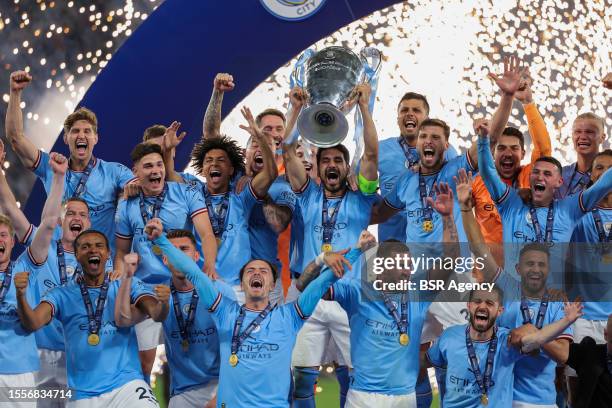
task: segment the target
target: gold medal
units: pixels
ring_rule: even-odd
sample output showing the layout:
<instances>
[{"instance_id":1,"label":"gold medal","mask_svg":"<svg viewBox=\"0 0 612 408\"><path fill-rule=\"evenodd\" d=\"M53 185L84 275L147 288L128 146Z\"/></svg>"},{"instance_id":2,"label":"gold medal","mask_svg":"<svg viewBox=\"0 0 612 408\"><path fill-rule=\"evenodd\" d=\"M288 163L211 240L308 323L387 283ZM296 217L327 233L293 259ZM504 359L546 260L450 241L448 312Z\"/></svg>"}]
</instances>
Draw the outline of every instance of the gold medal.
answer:
<instances>
[{"instance_id":1,"label":"gold medal","mask_svg":"<svg viewBox=\"0 0 612 408\"><path fill-rule=\"evenodd\" d=\"M328 252L332 251L333 248L331 244L329 243L324 243L321 248L322 252Z\"/></svg>"},{"instance_id":2,"label":"gold medal","mask_svg":"<svg viewBox=\"0 0 612 408\"><path fill-rule=\"evenodd\" d=\"M220 247L222 242L221 238L217 237L216 240L217 248L219 248Z\"/></svg>"},{"instance_id":3,"label":"gold medal","mask_svg":"<svg viewBox=\"0 0 612 408\"><path fill-rule=\"evenodd\" d=\"M233 367L235 367L238 363L239 360L237 355L232 353L229 359L229 364Z\"/></svg>"},{"instance_id":4,"label":"gold medal","mask_svg":"<svg viewBox=\"0 0 612 408\"><path fill-rule=\"evenodd\" d=\"M183 352L188 352L189 348L189 343L187 339L183 339L181 343L182 348Z\"/></svg>"},{"instance_id":5,"label":"gold medal","mask_svg":"<svg viewBox=\"0 0 612 408\"><path fill-rule=\"evenodd\" d=\"M480 400L482 405L487 406L489 402L489 401L488 397L486 393L483 393Z\"/></svg>"},{"instance_id":6,"label":"gold medal","mask_svg":"<svg viewBox=\"0 0 612 408\"><path fill-rule=\"evenodd\" d=\"M156 255L158 256L162 255L162 251L160 247L158 245L154 245L152 248L152 252Z\"/></svg>"},{"instance_id":7,"label":"gold medal","mask_svg":"<svg viewBox=\"0 0 612 408\"><path fill-rule=\"evenodd\" d=\"M433 231L433 229L434 225L432 220L425 220L422 225L422 229L424 232L429 233Z\"/></svg>"},{"instance_id":8,"label":"gold medal","mask_svg":"<svg viewBox=\"0 0 612 408\"><path fill-rule=\"evenodd\" d=\"M610 253L608 253L603 255L602 260L603 264L612 264L612 254Z\"/></svg>"},{"instance_id":9,"label":"gold medal","mask_svg":"<svg viewBox=\"0 0 612 408\"><path fill-rule=\"evenodd\" d=\"M91 335L90 333L87 340L89 345L94 346L98 345L100 341L100 338L98 334L92 333Z\"/></svg>"},{"instance_id":10,"label":"gold medal","mask_svg":"<svg viewBox=\"0 0 612 408\"><path fill-rule=\"evenodd\" d=\"M407 333L401 333L399 337L399 343L403 346L405 346L409 344L409 337Z\"/></svg>"}]
</instances>

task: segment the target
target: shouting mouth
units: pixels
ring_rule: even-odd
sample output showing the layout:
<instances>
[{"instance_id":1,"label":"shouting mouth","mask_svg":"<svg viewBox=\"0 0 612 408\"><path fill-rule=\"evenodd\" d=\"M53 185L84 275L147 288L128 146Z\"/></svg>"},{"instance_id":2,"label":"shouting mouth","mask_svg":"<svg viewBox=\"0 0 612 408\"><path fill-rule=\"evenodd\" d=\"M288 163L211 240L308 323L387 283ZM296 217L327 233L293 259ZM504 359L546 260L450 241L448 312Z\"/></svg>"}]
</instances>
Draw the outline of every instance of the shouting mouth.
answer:
<instances>
[{"instance_id":1,"label":"shouting mouth","mask_svg":"<svg viewBox=\"0 0 612 408\"><path fill-rule=\"evenodd\" d=\"M211 181L215 182L215 183L220 181L222 173L218 170L210 170L209 175L211 179Z\"/></svg>"},{"instance_id":2,"label":"shouting mouth","mask_svg":"<svg viewBox=\"0 0 612 408\"><path fill-rule=\"evenodd\" d=\"M544 192L546 188L545 184L543 183L535 183L534 186L534 191L537 192Z\"/></svg>"}]
</instances>

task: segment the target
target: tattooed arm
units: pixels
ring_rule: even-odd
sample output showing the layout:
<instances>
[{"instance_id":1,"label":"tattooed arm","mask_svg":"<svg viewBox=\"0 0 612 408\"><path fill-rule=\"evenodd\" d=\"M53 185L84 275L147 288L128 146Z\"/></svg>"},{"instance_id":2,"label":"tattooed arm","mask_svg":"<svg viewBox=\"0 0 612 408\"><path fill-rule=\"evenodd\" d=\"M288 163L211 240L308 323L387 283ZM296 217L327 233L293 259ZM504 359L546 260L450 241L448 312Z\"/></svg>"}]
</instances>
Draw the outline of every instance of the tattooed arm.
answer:
<instances>
[{"instance_id":1,"label":"tattooed arm","mask_svg":"<svg viewBox=\"0 0 612 408\"><path fill-rule=\"evenodd\" d=\"M220 73L215 76L214 82L213 91L208 105L205 114L203 122L203 132L202 139L206 139L218 137L220 136L221 115L221 109L224 92L234 90L233 78L230 74Z\"/></svg>"}]
</instances>

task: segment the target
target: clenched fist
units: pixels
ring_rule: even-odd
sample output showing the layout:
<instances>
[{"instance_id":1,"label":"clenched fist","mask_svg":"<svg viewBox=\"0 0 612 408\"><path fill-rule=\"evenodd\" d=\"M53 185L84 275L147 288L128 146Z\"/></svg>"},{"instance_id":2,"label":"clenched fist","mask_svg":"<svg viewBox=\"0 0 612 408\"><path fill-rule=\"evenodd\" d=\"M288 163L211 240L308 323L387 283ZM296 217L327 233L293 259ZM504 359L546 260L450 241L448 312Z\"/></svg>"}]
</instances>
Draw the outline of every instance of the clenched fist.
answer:
<instances>
[{"instance_id":1,"label":"clenched fist","mask_svg":"<svg viewBox=\"0 0 612 408\"><path fill-rule=\"evenodd\" d=\"M29 282L29 272L18 272L20 273L16 273L13 279L16 291L17 296L24 296L26 293Z\"/></svg>"},{"instance_id":2,"label":"clenched fist","mask_svg":"<svg viewBox=\"0 0 612 408\"><path fill-rule=\"evenodd\" d=\"M16 71L10 74L10 92L20 92L27 87L32 80L32 76L25 71Z\"/></svg>"},{"instance_id":3,"label":"clenched fist","mask_svg":"<svg viewBox=\"0 0 612 408\"><path fill-rule=\"evenodd\" d=\"M214 89L221 92L225 92L232 91L235 86L233 76L227 73L218 73L214 80Z\"/></svg>"},{"instance_id":4,"label":"clenched fist","mask_svg":"<svg viewBox=\"0 0 612 408\"><path fill-rule=\"evenodd\" d=\"M169 287L170 286L162 285L156 285L154 289L157 299L162 303L168 303L170 297L171 291Z\"/></svg>"},{"instance_id":5,"label":"clenched fist","mask_svg":"<svg viewBox=\"0 0 612 408\"><path fill-rule=\"evenodd\" d=\"M133 277L137 269L138 265L139 257L137 253L129 253L124 256L125 272L125 276L123 277L129 278Z\"/></svg>"},{"instance_id":6,"label":"clenched fist","mask_svg":"<svg viewBox=\"0 0 612 408\"><path fill-rule=\"evenodd\" d=\"M50 157L49 163L53 173L60 175L65 175L68 167L68 161L66 157L59 153L51 152Z\"/></svg>"}]
</instances>

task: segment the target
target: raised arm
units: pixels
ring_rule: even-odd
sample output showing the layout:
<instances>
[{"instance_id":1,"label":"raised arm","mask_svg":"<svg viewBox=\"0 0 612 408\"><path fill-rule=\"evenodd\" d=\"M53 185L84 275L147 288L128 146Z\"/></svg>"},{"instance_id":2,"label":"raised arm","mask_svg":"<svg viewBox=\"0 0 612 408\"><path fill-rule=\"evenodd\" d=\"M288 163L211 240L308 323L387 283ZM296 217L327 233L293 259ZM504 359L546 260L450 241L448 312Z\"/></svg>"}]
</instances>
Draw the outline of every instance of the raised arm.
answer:
<instances>
[{"instance_id":1,"label":"raised arm","mask_svg":"<svg viewBox=\"0 0 612 408\"><path fill-rule=\"evenodd\" d=\"M270 145L271 139L268 135L264 135L261 129L258 127L252 114L248 107L243 107L241 111L249 126L240 125L241 128L247 131L258 144L261 150L263 158L263 169L255 176L251 182L252 189L259 199L266 196L270 187L278 175L278 170L275 161L274 154Z\"/></svg>"},{"instance_id":2,"label":"raised arm","mask_svg":"<svg viewBox=\"0 0 612 408\"><path fill-rule=\"evenodd\" d=\"M473 201L472 190L473 178L471 172L468 175L464 169L460 169L457 176L453 178L456 184L457 198L460 207L463 226L466 233L470 248L474 255L484 260L484 269L482 275L478 274L474 277L482 277L484 282L491 282L494 280L498 267L488 245L486 244L480 228L474 215L473 210L474 205Z\"/></svg>"},{"instance_id":3,"label":"raised arm","mask_svg":"<svg viewBox=\"0 0 612 408\"><path fill-rule=\"evenodd\" d=\"M166 175L166 180L181 183L185 183L182 177L176 172L175 168L174 159L176 148L186 136L186 132L182 132L177 135L178 130L181 125L181 122L174 121L171 125L166 128L166 132L164 133L162 147L164 164Z\"/></svg>"},{"instance_id":4,"label":"raised arm","mask_svg":"<svg viewBox=\"0 0 612 408\"><path fill-rule=\"evenodd\" d=\"M6 114L5 129L7 137L14 151L16 152L24 166L28 168L33 168L39 155L39 151L33 143L25 137L23 125L23 117L20 105L21 103L21 93L28 85L32 79L31 75L24 71L17 71L10 74L10 90L9 101Z\"/></svg>"},{"instance_id":5,"label":"raised arm","mask_svg":"<svg viewBox=\"0 0 612 408\"><path fill-rule=\"evenodd\" d=\"M583 307L580 302L565 303L565 314L564 318L543 327L539 330L525 335L521 338L521 352L528 353L539 348L544 344L549 342L557 337L579 318L583 315L582 311Z\"/></svg>"},{"instance_id":6,"label":"raised arm","mask_svg":"<svg viewBox=\"0 0 612 408\"><path fill-rule=\"evenodd\" d=\"M373 193L377 187L371 188L367 186L368 182L372 182L378 180L378 138L375 125L368 105L371 93L371 88L369 84L361 84L355 89L358 93L358 105L362 116L364 129L364 151L361 159L359 179L359 186L362 192L367 193Z\"/></svg>"},{"instance_id":7,"label":"raised arm","mask_svg":"<svg viewBox=\"0 0 612 408\"><path fill-rule=\"evenodd\" d=\"M26 241L27 235L31 229L31 225L29 221L17 205L17 203L12 191L6 179L4 171L0 169L0 211L10 218L15 230L17 237L21 242ZM4 163L5 153L3 142L0 139L0 164Z\"/></svg>"},{"instance_id":8,"label":"raised arm","mask_svg":"<svg viewBox=\"0 0 612 408\"><path fill-rule=\"evenodd\" d=\"M352 250L350 254L346 255L350 251L347 249L337 252L330 251L321 253L314 260L309 263L296 281L296 287L299 291L303 291L311 282L319 276L324 267L331 269L334 274L341 276L346 266L349 270L354 259L350 260L348 259L354 255Z\"/></svg>"},{"instance_id":9,"label":"raised arm","mask_svg":"<svg viewBox=\"0 0 612 408\"><path fill-rule=\"evenodd\" d=\"M442 182L438 184L434 184L434 189L436 197L435 202L432 197L427 197L427 201L430 206L441 215L443 224L443 257L457 260L460 256L460 245L458 241L458 233L454 219L453 212L454 202L452 190L448 183ZM443 268L439 269L435 268L429 271L429 278L435 280L447 280L452 270Z\"/></svg>"},{"instance_id":10,"label":"raised arm","mask_svg":"<svg viewBox=\"0 0 612 408\"><path fill-rule=\"evenodd\" d=\"M490 147L490 139L482 130L478 140L478 149L479 171L484 183L492 198L495 202L499 201L509 187L502 181L495 167L493 158Z\"/></svg>"},{"instance_id":11,"label":"raised arm","mask_svg":"<svg viewBox=\"0 0 612 408\"><path fill-rule=\"evenodd\" d=\"M298 141L294 134L298 130L294 129L299 115L306 98L302 88L296 87L290 91L290 109L287 115L287 121L283 146L283 156L285 164L286 173L292 188L295 191L300 191L305 185L308 179L308 174L296 152Z\"/></svg>"},{"instance_id":12,"label":"raised arm","mask_svg":"<svg viewBox=\"0 0 612 408\"><path fill-rule=\"evenodd\" d=\"M145 314L141 313L139 309L134 306L131 302L131 293L132 279L137 268L138 262L138 254L134 253L131 253L124 256L124 264L125 268L115 303L114 316L116 325L119 327L130 327L145 319Z\"/></svg>"},{"instance_id":13,"label":"raised arm","mask_svg":"<svg viewBox=\"0 0 612 408\"><path fill-rule=\"evenodd\" d=\"M16 292L18 316L23 327L29 331L35 331L47 324L51 321L53 310L51 305L46 302L42 302L34 309L31 308L27 300L27 290L29 282L29 272L17 272L13 278Z\"/></svg>"},{"instance_id":14,"label":"raised arm","mask_svg":"<svg viewBox=\"0 0 612 408\"><path fill-rule=\"evenodd\" d=\"M207 275L213 279L217 279L218 277L215 266L216 265L217 249L216 238L214 234L208 213L204 212L197 215L193 218L193 224L200 238L203 254L205 259L204 266L204 270Z\"/></svg>"},{"instance_id":15,"label":"raised arm","mask_svg":"<svg viewBox=\"0 0 612 408\"><path fill-rule=\"evenodd\" d=\"M132 238L127 239L115 235L115 255L113 261L113 272L111 278L114 280L120 278L125 270L124 261L124 256L131 252L132 242Z\"/></svg>"},{"instance_id":16,"label":"raised arm","mask_svg":"<svg viewBox=\"0 0 612 408\"><path fill-rule=\"evenodd\" d=\"M163 233L163 227L160 219L154 218L147 223L145 230L148 239L153 241L154 244L159 246L163 253L169 264L186 275L188 279L195 287L200 298L205 306L210 309L218 295L218 291L214 286L211 279L203 273L195 262L181 251L173 246Z\"/></svg>"},{"instance_id":17,"label":"raised arm","mask_svg":"<svg viewBox=\"0 0 612 408\"><path fill-rule=\"evenodd\" d=\"M136 305L140 312L151 317L154 322L161 322L165 320L169 311L170 288L166 285L156 285L154 288L156 296L155 298L148 296L141 299Z\"/></svg>"},{"instance_id":18,"label":"raised arm","mask_svg":"<svg viewBox=\"0 0 612 408\"><path fill-rule=\"evenodd\" d=\"M597 204L600 201L612 190L612 172L610 168L591 186L585 190L581 194L581 200L583 207L583 211L591 211Z\"/></svg>"},{"instance_id":19,"label":"raised arm","mask_svg":"<svg viewBox=\"0 0 612 408\"><path fill-rule=\"evenodd\" d=\"M536 105L533 101L532 91L531 86L533 82L528 70L524 74L519 89L515 92L514 97L521 103L527 120L529 132L531 136L533 147L531 155L531 164L540 157L545 156L551 156L552 150L550 137L544 121Z\"/></svg>"},{"instance_id":20,"label":"raised arm","mask_svg":"<svg viewBox=\"0 0 612 408\"><path fill-rule=\"evenodd\" d=\"M222 102L224 93L234 89L234 82L232 75L225 73L218 73L214 80L213 87L213 91L203 119L203 131L202 138L205 139L209 138L220 137L221 113Z\"/></svg>"}]
</instances>

